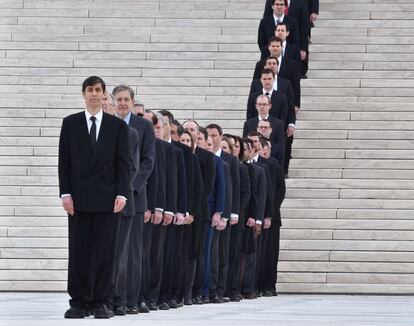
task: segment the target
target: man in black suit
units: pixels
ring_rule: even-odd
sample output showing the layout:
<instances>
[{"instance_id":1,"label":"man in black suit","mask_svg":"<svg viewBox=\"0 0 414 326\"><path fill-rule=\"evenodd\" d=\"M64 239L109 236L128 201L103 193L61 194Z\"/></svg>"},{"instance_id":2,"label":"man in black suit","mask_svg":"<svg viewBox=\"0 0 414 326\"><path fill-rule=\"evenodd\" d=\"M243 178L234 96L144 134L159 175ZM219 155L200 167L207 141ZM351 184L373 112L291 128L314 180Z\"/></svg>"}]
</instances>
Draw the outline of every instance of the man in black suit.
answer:
<instances>
[{"instance_id":1,"label":"man in black suit","mask_svg":"<svg viewBox=\"0 0 414 326\"><path fill-rule=\"evenodd\" d=\"M219 261L219 272L217 286L217 293L220 302L228 300L224 296L227 285L227 279L229 268L230 237L231 235L231 226L238 224L240 209L240 181L239 162L234 156L221 150L220 143L223 137L223 132L221 127L216 124L209 124L206 129L213 142L213 150L216 155L222 158L223 162L227 163L230 168L230 173L227 177L229 178L226 184L226 192L229 187L228 193L231 195L226 204L231 212L223 217L227 219L231 219L226 221L226 226L220 233L219 246L220 250Z\"/></svg>"},{"instance_id":2,"label":"man in black suit","mask_svg":"<svg viewBox=\"0 0 414 326\"><path fill-rule=\"evenodd\" d=\"M204 236L207 232L209 226L211 222L209 213L208 202L208 196L213 191L216 175L216 168L214 155L197 145L195 149L195 154L199 162L203 183L203 191L200 200L200 217L195 223L193 231L200 237L198 238L199 244L199 248L196 259L196 269L192 293L193 298L192 301L193 304L203 304L202 293L204 273L205 266L204 265L204 253L205 249L204 242ZM199 127L196 121L192 120L187 120L183 125L184 129L190 133L196 145L199 132Z\"/></svg>"},{"instance_id":3,"label":"man in black suit","mask_svg":"<svg viewBox=\"0 0 414 326\"><path fill-rule=\"evenodd\" d=\"M288 112L288 104L286 95L283 94L273 89L274 81L274 72L270 69L266 68L262 71L261 76L262 90L258 92L251 94L248 99L247 108L247 119L253 118L257 116L256 103L258 96L265 95L269 97L271 104L269 115L280 119L287 126Z\"/></svg>"},{"instance_id":4,"label":"man in black suit","mask_svg":"<svg viewBox=\"0 0 414 326\"><path fill-rule=\"evenodd\" d=\"M262 54L261 59L269 56L269 51L267 47L269 38L275 35L275 28L277 24L283 22L289 25L290 35L289 33L288 42L299 47L301 41L299 31L298 22L293 18L289 16L285 15L286 1L288 0L267 0L271 2L272 14L262 17L264 18L260 21L258 33L258 44Z\"/></svg>"},{"instance_id":5,"label":"man in black suit","mask_svg":"<svg viewBox=\"0 0 414 326\"><path fill-rule=\"evenodd\" d=\"M242 270L241 291L245 299L252 299L257 298L254 287L254 283L256 271L256 262L258 247L258 238L262 229L262 224L265 218L269 206L267 203L267 193L268 185L265 168L256 163L256 158L257 154L254 148L253 140L246 138L243 141L243 149L244 160L247 164L251 187L251 196L246 215L246 220L242 243Z\"/></svg>"},{"instance_id":6,"label":"man in black suit","mask_svg":"<svg viewBox=\"0 0 414 326\"><path fill-rule=\"evenodd\" d=\"M118 237L126 237L127 233L130 233L129 256L127 270L127 293L126 312L132 314L138 313L138 305L141 282L142 272L143 235L144 221L144 214L147 209L147 196L146 189L147 181L153 169L155 154L155 141L154 132L151 123L141 117L132 114L134 102L134 91L129 86L123 85L118 85L112 92L116 99L116 115L124 120L129 126L137 131L139 140L140 156L140 168L138 174L133 180L135 210L136 212L135 217L131 222L128 228L124 228L126 233L122 232ZM117 311L118 305L114 303L114 309ZM120 309L119 314L122 314L122 306Z\"/></svg>"},{"instance_id":7,"label":"man in black suit","mask_svg":"<svg viewBox=\"0 0 414 326\"><path fill-rule=\"evenodd\" d=\"M258 124L256 131L258 132L269 141L271 148L271 155L282 167L284 163L285 147L285 143L280 143L270 142L269 137L273 131L270 123L269 120L261 120ZM283 139L285 138L284 133L282 135ZM284 130L283 127L282 130Z\"/></svg>"},{"instance_id":8,"label":"man in black suit","mask_svg":"<svg viewBox=\"0 0 414 326\"><path fill-rule=\"evenodd\" d=\"M85 111L71 115L63 119L59 143L59 161L58 166L60 195L63 207L68 214L69 230L68 292L70 296L70 307L65 314L65 318L82 318L89 315L90 305L94 306L95 318L110 318L111 314L107 307L111 302L113 281L115 249L119 214L125 206L127 197L131 188L130 179L128 126L121 120L102 112L101 108L105 90L105 82L100 78L92 75L83 82L82 91L86 106Z\"/></svg>"},{"instance_id":9,"label":"man in black suit","mask_svg":"<svg viewBox=\"0 0 414 326\"><path fill-rule=\"evenodd\" d=\"M283 11L289 18L294 19L297 23L299 38L299 44L294 44L300 47L301 55L301 60L305 60L308 49L309 43L309 36L310 24L308 7L303 0L267 0L266 2L264 14L264 19L271 17L272 13L270 12L275 10L273 3L279 2L283 2ZM287 42L292 43L289 38ZM280 5L278 9L282 10Z\"/></svg>"},{"instance_id":10,"label":"man in black suit","mask_svg":"<svg viewBox=\"0 0 414 326\"><path fill-rule=\"evenodd\" d=\"M281 22L283 23L278 23L275 30L275 36L281 38L283 41L282 47L283 45L282 53L283 57L287 59L291 59L295 61L298 65L298 68L301 64L301 55L299 47L293 44L287 42L287 39L290 33L289 26L285 23Z\"/></svg>"},{"instance_id":11,"label":"man in black suit","mask_svg":"<svg viewBox=\"0 0 414 326\"><path fill-rule=\"evenodd\" d=\"M270 110L271 104L270 100L268 96L262 94L257 97L256 102L256 108L258 116L245 121L243 129L243 137L247 137L248 133L252 131L257 131L258 125L260 121L265 120L269 122L271 129L269 135L271 141L278 144L284 148L285 144L285 127L280 119L277 118L270 115Z\"/></svg>"}]
</instances>

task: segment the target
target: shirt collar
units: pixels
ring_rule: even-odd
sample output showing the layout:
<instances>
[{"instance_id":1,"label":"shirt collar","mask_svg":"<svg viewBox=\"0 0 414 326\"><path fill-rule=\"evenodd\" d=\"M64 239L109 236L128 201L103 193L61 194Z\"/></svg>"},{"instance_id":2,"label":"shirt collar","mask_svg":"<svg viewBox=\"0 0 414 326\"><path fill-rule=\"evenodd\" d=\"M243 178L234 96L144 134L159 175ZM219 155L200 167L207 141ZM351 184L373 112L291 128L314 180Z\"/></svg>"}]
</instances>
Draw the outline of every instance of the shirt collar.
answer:
<instances>
[{"instance_id":1,"label":"shirt collar","mask_svg":"<svg viewBox=\"0 0 414 326\"><path fill-rule=\"evenodd\" d=\"M95 115L94 115L96 119L96 121L100 122L102 121L103 113L102 109ZM86 120L89 121L92 116L92 115L86 108L85 111Z\"/></svg>"},{"instance_id":2,"label":"shirt collar","mask_svg":"<svg viewBox=\"0 0 414 326\"><path fill-rule=\"evenodd\" d=\"M219 157L221 157L221 153L222 153L221 147L216 153L215 151L215 155Z\"/></svg>"},{"instance_id":3,"label":"shirt collar","mask_svg":"<svg viewBox=\"0 0 414 326\"><path fill-rule=\"evenodd\" d=\"M283 13L281 17L279 17L279 18L274 15L273 16L275 23L276 25L278 19L279 20L282 22L283 22L284 18L285 15Z\"/></svg>"},{"instance_id":4,"label":"shirt collar","mask_svg":"<svg viewBox=\"0 0 414 326\"><path fill-rule=\"evenodd\" d=\"M258 152L251 160L252 162L256 162L257 163L258 162L259 154Z\"/></svg>"},{"instance_id":5,"label":"shirt collar","mask_svg":"<svg viewBox=\"0 0 414 326\"><path fill-rule=\"evenodd\" d=\"M263 118L261 117L260 116L259 114L258 117L259 121L266 120L269 118L269 113L267 116Z\"/></svg>"},{"instance_id":6,"label":"shirt collar","mask_svg":"<svg viewBox=\"0 0 414 326\"><path fill-rule=\"evenodd\" d=\"M273 92L273 88L269 91L267 91L263 88L262 90L263 94L269 93L270 97L271 97Z\"/></svg>"}]
</instances>

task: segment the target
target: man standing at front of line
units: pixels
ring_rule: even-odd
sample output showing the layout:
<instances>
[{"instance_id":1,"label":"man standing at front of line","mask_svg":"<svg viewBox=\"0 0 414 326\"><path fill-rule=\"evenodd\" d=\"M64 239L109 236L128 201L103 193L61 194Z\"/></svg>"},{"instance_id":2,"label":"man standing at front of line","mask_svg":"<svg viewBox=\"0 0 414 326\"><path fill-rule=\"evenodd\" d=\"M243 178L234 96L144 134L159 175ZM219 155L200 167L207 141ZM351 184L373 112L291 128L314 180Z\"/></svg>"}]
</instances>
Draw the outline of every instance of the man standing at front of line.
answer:
<instances>
[{"instance_id":1,"label":"man standing at front of line","mask_svg":"<svg viewBox=\"0 0 414 326\"><path fill-rule=\"evenodd\" d=\"M85 111L63 118L59 144L59 184L63 207L68 214L69 228L68 292L70 296L70 307L65 314L65 318L82 318L89 315L90 306L94 307L95 318L110 318L110 311L106 308L111 303L117 225L119 221L119 212L124 208L130 186L129 173L130 173L128 148L129 144L127 125L122 120L102 112L102 103L106 89L104 81L100 77L92 76L83 81L82 91L86 107Z\"/></svg>"}]
</instances>

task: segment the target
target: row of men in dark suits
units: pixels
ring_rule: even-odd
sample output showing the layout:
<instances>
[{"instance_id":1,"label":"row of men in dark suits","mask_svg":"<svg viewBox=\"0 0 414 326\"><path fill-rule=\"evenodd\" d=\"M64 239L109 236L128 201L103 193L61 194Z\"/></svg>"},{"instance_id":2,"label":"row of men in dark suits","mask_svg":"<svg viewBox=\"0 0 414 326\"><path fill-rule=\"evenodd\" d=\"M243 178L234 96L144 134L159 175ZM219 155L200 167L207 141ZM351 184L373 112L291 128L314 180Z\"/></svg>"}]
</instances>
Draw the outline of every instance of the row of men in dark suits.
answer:
<instances>
[{"instance_id":1,"label":"row of men in dark suits","mask_svg":"<svg viewBox=\"0 0 414 326\"><path fill-rule=\"evenodd\" d=\"M115 315L145 313L151 310L176 308L183 305L227 302L255 298L257 290L268 296L276 294L276 274L280 224L280 206L284 196L284 180L281 165L272 157L270 148L274 142L266 139L256 131L249 131L246 138L233 137L224 138L220 125L210 124L204 129L191 119L179 126L169 111L146 112L144 117L134 114L134 91L126 85L116 86L111 95L107 93L104 80L92 75L83 84L82 91L85 101L85 111L67 117L63 120L59 146L59 180L62 205L68 214L69 228L69 253L68 288L70 308L65 312L65 318L83 318L93 313L96 318L109 318Z\"/></svg>"},{"instance_id":2,"label":"row of men in dark suits","mask_svg":"<svg viewBox=\"0 0 414 326\"><path fill-rule=\"evenodd\" d=\"M302 78L307 78L309 51L310 33L311 27L318 16L319 0L266 0L264 13L258 29L258 45L261 52L261 60L257 62L254 73L247 105L247 120L257 116L254 107L258 95L267 94L271 100L272 109L270 115L279 119L284 123L286 138L286 144L283 165L285 177L288 177L288 173L295 127L296 117L301 105L301 95L300 82ZM267 75L262 76L264 68L272 69L274 73L273 91L271 91L269 83L263 84L270 79Z\"/></svg>"}]
</instances>

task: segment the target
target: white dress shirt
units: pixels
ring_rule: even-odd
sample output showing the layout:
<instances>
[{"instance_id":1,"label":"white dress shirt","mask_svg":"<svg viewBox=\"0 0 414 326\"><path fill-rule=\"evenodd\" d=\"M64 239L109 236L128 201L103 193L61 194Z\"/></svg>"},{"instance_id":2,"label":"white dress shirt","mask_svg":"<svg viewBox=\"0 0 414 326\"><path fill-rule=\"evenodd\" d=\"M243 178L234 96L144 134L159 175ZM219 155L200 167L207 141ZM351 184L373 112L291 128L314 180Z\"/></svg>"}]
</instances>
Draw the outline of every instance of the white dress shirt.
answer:
<instances>
[{"instance_id":1,"label":"white dress shirt","mask_svg":"<svg viewBox=\"0 0 414 326\"><path fill-rule=\"evenodd\" d=\"M103 111L101 110L95 115L96 121L95 119L96 131L96 140L98 140L99 133L103 117ZM85 109L85 115L88 129L88 133L90 133L90 130L92 126L92 120L90 119L92 116L92 115L89 111Z\"/></svg>"}]
</instances>

